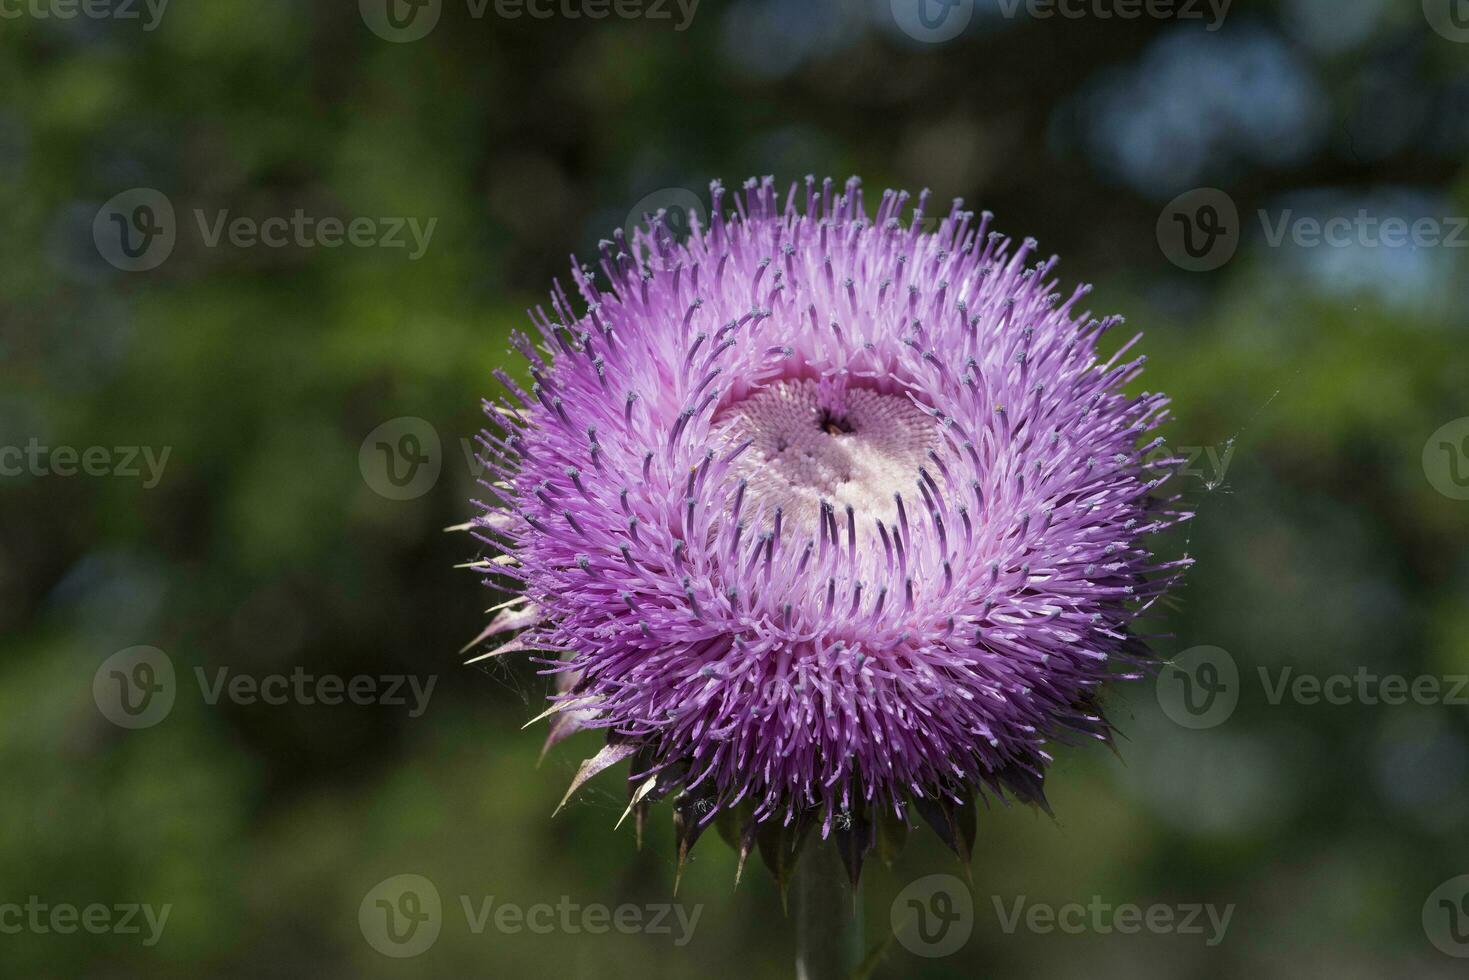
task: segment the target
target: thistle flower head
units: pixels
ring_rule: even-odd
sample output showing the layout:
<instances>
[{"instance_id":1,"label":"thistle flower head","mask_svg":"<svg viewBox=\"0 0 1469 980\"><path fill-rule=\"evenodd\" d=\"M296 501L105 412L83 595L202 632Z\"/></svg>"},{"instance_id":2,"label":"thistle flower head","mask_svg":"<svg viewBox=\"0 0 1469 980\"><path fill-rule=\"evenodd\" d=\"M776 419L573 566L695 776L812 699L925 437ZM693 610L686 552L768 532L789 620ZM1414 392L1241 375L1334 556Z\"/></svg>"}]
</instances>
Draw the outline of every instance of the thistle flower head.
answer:
<instances>
[{"instance_id":1,"label":"thistle flower head","mask_svg":"<svg viewBox=\"0 0 1469 980\"><path fill-rule=\"evenodd\" d=\"M1164 396L1125 394L1144 364L1123 350L1102 361L1096 342L1118 322L1077 311L1087 287L1064 295L1032 240L1015 245L957 202L936 225L925 221L926 192L904 222L909 195L887 191L869 220L858 180L794 185L783 199L769 177L731 195L714 183L709 223L677 244L656 215L633 238L601 243L600 273L574 265L577 304L558 287L535 319L542 341L516 340L531 366L528 391L502 375L512 400L486 406L493 425L482 437L498 481L478 523L481 540L503 554L488 565L521 596L485 632L523 631L492 654L528 649L556 676L551 742L588 727L606 731L607 746L584 764L573 786L628 758L633 813L671 793L681 856L704 828L718 821L745 854L758 842L774 863L810 828L836 834L853 875L883 826L901 829L918 813L963 854L973 837L974 794L990 791L1041 804L1048 742L1068 733L1107 739L1096 693L1104 679L1133 669L1146 652L1130 627L1183 566L1154 563L1147 536L1184 517L1155 491L1166 475L1145 460L1145 435L1167 416Z\"/></svg>"}]
</instances>

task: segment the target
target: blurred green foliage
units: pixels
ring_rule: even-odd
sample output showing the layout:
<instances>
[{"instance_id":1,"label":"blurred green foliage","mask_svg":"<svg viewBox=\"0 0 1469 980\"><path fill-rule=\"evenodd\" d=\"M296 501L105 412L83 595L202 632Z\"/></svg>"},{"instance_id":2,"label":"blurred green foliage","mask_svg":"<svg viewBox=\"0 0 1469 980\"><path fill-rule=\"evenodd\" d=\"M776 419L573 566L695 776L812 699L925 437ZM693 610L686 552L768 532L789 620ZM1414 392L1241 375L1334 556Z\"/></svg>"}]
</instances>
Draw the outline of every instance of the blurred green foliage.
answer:
<instances>
[{"instance_id":1,"label":"blurred green foliage","mask_svg":"<svg viewBox=\"0 0 1469 980\"><path fill-rule=\"evenodd\" d=\"M584 255L648 193L758 173L864 175L869 186L932 186L939 201L961 195L1064 257L1063 275L1098 282L1095 303L1147 331L1148 383L1175 396L1169 444L1234 450L1222 479L1180 478L1197 518L1167 546L1199 561L1160 624L1163 656L1203 643L1230 650L1244 679L1240 708L1224 726L1192 732L1167 721L1148 681L1111 691L1121 759L1095 748L1063 749L1048 783L1058 819L998 806L983 819L974 870L976 933L959 955L929 961L893 947L877 975L934 977L1457 976L1424 935L1423 901L1441 881L1469 871L1469 730L1462 707L1271 704L1256 672L1469 674L1469 506L1435 492L1420 461L1429 433L1469 411L1463 252L1362 257L1363 268L1265 247L1254 234L1224 270L1196 276L1170 266L1152 236L1169 188L1145 192L1100 165L1084 134L1090 85L1149 65L1151 54L1197 24L989 21L949 45L914 44L863 3L707 3L684 34L656 22L473 19L452 2L428 39L397 45L374 36L351 3L215 0L170 5L154 32L125 21L9 19L0 30L0 444L170 447L163 481L26 475L0 479L0 902L172 904L162 942L117 935L0 934L0 973L10 976L789 976L792 927L762 870L733 890L734 857L711 837L696 852L678 898L705 906L693 942L679 948L667 936L472 934L458 914L458 895L518 902L664 902L673 878L666 809L635 853L616 778L601 780L553 821L549 815L592 739L571 741L535 767L542 731L521 731L547 689L528 664L467 669L458 653L497 599L454 565L474 556L467 539L440 530L469 516L474 478L462 452L515 330L574 251ZM1324 93L1317 139L1287 161L1233 155L1192 182L1226 188L1247 216L1317 187L1343 195L1405 187L1449 213L1465 213L1469 49L1432 34L1406 5L1240 2L1219 36L1273 37ZM1004 933L989 896L1038 900L1237 903L1228 940L1213 948L1192 936ZM316 674L438 676L426 714L391 707L206 704L193 672L288 673L299 664ZM193 212L438 219L429 249L208 247ZM412 961L383 958L362 938L357 906L377 882L402 872L427 875L446 899L446 927L432 950ZM92 700L93 673L112 652L141 643L165 649L179 673L178 704L159 726L130 732L106 722ZM157 270L121 273L100 258L91 224L104 200L138 185L167 194L179 218L176 249ZM427 418L444 440L443 475L425 496L398 502L375 493L357 466L365 434L399 415ZM957 870L929 834L917 834L895 869L873 866L864 885L868 940L882 941L893 896L917 875ZM1363 157L1357 139L1395 125L1405 131ZM1169 91L1206 126L1228 113ZM1282 105L1299 94L1263 69L1256 77Z\"/></svg>"}]
</instances>

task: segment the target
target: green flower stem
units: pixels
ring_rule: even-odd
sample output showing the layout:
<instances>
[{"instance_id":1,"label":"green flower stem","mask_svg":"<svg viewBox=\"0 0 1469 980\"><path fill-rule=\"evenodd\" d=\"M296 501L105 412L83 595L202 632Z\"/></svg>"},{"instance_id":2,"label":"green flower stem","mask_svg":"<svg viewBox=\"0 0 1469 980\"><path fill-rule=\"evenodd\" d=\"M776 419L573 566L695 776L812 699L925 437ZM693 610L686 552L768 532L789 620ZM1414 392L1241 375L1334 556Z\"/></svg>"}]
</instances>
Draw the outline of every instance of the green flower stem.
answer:
<instances>
[{"instance_id":1,"label":"green flower stem","mask_svg":"<svg viewBox=\"0 0 1469 980\"><path fill-rule=\"evenodd\" d=\"M830 841L812 840L794 869L793 880L797 937L796 980L850 980L862 959L862 925L859 905L837 850Z\"/></svg>"}]
</instances>

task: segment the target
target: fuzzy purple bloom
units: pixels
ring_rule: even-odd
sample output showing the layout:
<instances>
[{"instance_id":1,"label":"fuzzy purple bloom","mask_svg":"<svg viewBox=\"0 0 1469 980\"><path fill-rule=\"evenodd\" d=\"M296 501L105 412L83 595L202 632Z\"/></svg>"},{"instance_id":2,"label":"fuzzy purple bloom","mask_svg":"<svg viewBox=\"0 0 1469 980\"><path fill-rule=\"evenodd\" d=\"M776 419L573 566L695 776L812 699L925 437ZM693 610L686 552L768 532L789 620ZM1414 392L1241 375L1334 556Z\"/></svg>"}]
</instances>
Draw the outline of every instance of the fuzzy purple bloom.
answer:
<instances>
[{"instance_id":1,"label":"fuzzy purple bloom","mask_svg":"<svg viewBox=\"0 0 1469 980\"><path fill-rule=\"evenodd\" d=\"M584 312L557 286L551 313L535 312L543 345L516 338L534 380L528 392L501 375L517 403L486 404L494 426L482 436L496 497L476 521L481 539L498 552L489 581L520 594L485 633L524 630L494 653L535 650L558 679L551 741L583 728L605 728L609 745L583 767L573 788L608 765L630 757L633 812L673 792L681 852L718 816L733 818L742 850L771 827L834 827L857 868L884 821L908 824L909 800L961 854L972 844L973 795L988 789L1042 805L1048 741L1072 734L1108 739L1097 690L1107 677L1135 677L1147 651L1132 627L1188 562L1156 563L1147 537L1187 516L1156 492L1170 469L1144 438L1168 415L1163 395L1123 393L1143 370L1129 343L1102 362L1096 342L1121 320L1076 311L1088 287L1064 297L1031 239L1016 247L957 202L933 230L924 230L925 192L904 224L908 194L888 191L869 221L858 180L793 185L783 203L769 177L730 196L715 182L709 224L678 245L656 215L634 240L601 243L601 284L585 266L571 270Z\"/></svg>"}]
</instances>

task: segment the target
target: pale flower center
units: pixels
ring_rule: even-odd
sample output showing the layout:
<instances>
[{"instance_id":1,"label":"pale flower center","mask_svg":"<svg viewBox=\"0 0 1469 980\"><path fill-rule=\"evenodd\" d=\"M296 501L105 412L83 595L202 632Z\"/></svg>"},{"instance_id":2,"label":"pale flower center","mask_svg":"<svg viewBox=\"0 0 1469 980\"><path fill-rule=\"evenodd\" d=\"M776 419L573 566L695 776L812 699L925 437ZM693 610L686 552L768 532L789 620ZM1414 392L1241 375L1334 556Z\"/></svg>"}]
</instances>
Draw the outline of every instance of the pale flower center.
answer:
<instances>
[{"instance_id":1,"label":"pale flower center","mask_svg":"<svg viewBox=\"0 0 1469 980\"><path fill-rule=\"evenodd\" d=\"M846 527L845 508L851 506L864 535L872 530L874 518L890 523L896 516L895 493L907 499L917 494L918 471L941 440L936 423L904 393L883 394L869 388L845 387L804 379L781 381L725 408L716 421L715 437L729 449L751 440L732 466L734 477L748 480L747 499L757 510L763 505L771 514L778 506L790 531L815 537L819 532L821 502L832 504L840 527Z\"/></svg>"}]
</instances>

